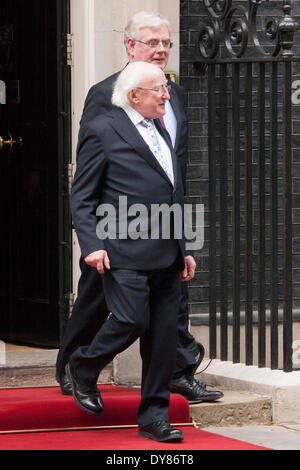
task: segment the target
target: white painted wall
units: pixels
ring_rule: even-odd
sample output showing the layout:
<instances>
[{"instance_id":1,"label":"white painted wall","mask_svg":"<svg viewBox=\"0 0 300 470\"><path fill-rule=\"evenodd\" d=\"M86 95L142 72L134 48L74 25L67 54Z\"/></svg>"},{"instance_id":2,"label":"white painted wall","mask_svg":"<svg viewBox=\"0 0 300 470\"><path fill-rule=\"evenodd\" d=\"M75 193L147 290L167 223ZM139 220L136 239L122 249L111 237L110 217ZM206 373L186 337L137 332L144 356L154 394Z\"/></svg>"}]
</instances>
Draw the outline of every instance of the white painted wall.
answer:
<instances>
[{"instance_id":1,"label":"white painted wall","mask_svg":"<svg viewBox=\"0 0 300 470\"><path fill-rule=\"evenodd\" d=\"M90 87L95 81L95 42L94 19L95 0L71 0L71 23L72 45L72 63L71 85L72 133L72 159L75 164L77 139L79 128L79 124L85 98ZM77 294L77 284L80 276L79 263L80 251L76 236L74 234L73 241L73 292Z\"/></svg>"},{"instance_id":2,"label":"white painted wall","mask_svg":"<svg viewBox=\"0 0 300 470\"><path fill-rule=\"evenodd\" d=\"M158 11L167 17L171 23L171 30L172 38L175 44L171 54L168 70L178 72L179 68L179 0L110 0L108 8L106 0L95 0L95 51L96 55L95 62L95 66L96 80L99 81L116 72L126 64L127 56L123 40L123 34L124 28L130 18L136 13L141 10L154 11Z\"/></svg>"}]
</instances>

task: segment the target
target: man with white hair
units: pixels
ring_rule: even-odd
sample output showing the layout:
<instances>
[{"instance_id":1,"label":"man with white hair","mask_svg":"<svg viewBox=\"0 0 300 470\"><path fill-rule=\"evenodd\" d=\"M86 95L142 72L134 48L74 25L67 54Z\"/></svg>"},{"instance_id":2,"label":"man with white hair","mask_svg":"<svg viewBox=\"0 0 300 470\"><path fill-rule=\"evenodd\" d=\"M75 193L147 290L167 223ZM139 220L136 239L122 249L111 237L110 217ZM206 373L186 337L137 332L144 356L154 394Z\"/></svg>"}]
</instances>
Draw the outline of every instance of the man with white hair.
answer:
<instances>
[{"instance_id":1,"label":"man with white hair","mask_svg":"<svg viewBox=\"0 0 300 470\"><path fill-rule=\"evenodd\" d=\"M73 349L79 345L89 344L98 328L106 319L109 313L103 293L101 276L81 258L80 265L82 273L78 287L78 295L61 344L57 360L57 379L64 394L71 394L71 388L65 373L65 366ZM216 400L224 396L221 392L214 390L207 390L204 383L195 380L194 373L202 358L198 351L200 346L189 332L188 325L188 300L187 283L184 283L178 312L178 336L177 357L173 376L169 385L172 392L182 394L191 403ZM129 62L141 61L153 64L164 70L167 65L172 44L169 31L170 25L167 19L156 13L142 11L133 16L125 29L124 42L127 49ZM170 91L170 101L166 101L166 112L162 121L171 138L174 149L180 164L184 185L185 179L187 153L188 127L184 104L184 89L175 83L169 81ZM112 106L111 99L113 86L118 77L119 72L92 87L87 96L81 121L81 125L99 115L111 110ZM79 133L79 146L82 133ZM199 353L199 360L195 359Z\"/></svg>"},{"instance_id":2,"label":"man with white hair","mask_svg":"<svg viewBox=\"0 0 300 470\"><path fill-rule=\"evenodd\" d=\"M192 256L186 253L184 235L179 239L177 225L183 226L184 189L179 161L174 152L168 133L157 123L165 113L165 104L170 98L166 77L161 69L154 65L143 62L133 62L124 69L117 79L112 98L115 108L108 113L96 116L82 125L77 157L77 166L71 196L71 208L75 228L85 262L97 270L102 277L105 297L111 315L101 327L90 345L77 348L72 354L66 369L72 388L73 397L80 408L92 414L99 415L105 412L97 382L100 372L119 353L123 351L140 337L140 350L143 364L142 371L141 399L137 415L140 437L152 439L161 442L180 442L183 438L181 430L173 428L169 423L168 412L170 392L168 388L176 358L178 330L178 307L181 291L180 280L186 281L193 278L196 264ZM180 219L175 218L170 225L170 237L165 237L159 222L158 236L152 237L152 214L150 208L154 204L171 207L176 205L182 209ZM127 197L129 207L144 207L146 211L146 236L130 238L131 217L124 217L119 207L121 197ZM112 236L108 235L101 221L108 207L114 208L116 227L120 227L121 217L124 226ZM106 205L102 213L101 205Z\"/></svg>"}]
</instances>

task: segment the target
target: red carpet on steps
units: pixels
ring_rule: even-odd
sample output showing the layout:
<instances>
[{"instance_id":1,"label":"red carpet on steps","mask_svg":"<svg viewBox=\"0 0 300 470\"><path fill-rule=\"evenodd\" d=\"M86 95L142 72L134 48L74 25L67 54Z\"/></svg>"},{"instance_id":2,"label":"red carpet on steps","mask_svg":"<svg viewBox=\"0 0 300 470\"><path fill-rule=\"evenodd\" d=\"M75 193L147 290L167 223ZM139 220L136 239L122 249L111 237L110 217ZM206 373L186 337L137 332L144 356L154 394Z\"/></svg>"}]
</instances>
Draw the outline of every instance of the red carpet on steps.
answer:
<instances>
[{"instance_id":1,"label":"red carpet on steps","mask_svg":"<svg viewBox=\"0 0 300 470\"><path fill-rule=\"evenodd\" d=\"M42 429L49 429L82 427L101 426L130 425L136 425L136 415L140 400L140 391L111 385L99 385L105 410L103 415L99 416L90 415L79 408L72 397L62 395L58 387L0 390L0 431ZM169 411L169 418L172 423L190 423L189 404L181 395L172 394Z\"/></svg>"},{"instance_id":2,"label":"red carpet on steps","mask_svg":"<svg viewBox=\"0 0 300 470\"><path fill-rule=\"evenodd\" d=\"M174 424L185 425L181 427L184 435L184 441L176 444L161 444L154 441L137 438L137 428L123 427L116 429L101 429L102 426L136 426L136 415L140 398L140 391L126 388L101 384L100 388L103 399L105 410L104 414L99 417L87 414L78 407L72 397L61 395L59 387L0 390L0 450L104 450L109 451L124 450L171 450L175 451L194 450L264 450L263 448L233 439L202 431L190 426L189 406L186 400L179 395L171 395L169 414L170 422Z\"/></svg>"}]
</instances>

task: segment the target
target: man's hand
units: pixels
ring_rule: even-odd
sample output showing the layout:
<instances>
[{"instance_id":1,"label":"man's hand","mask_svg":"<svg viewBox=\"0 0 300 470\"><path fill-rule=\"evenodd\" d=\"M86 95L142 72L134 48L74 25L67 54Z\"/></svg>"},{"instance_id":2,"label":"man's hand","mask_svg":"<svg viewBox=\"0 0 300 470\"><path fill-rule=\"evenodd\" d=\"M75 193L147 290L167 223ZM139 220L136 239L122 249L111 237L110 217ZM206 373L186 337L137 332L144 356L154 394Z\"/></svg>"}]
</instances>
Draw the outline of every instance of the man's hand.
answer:
<instances>
[{"instance_id":1,"label":"man's hand","mask_svg":"<svg viewBox=\"0 0 300 470\"><path fill-rule=\"evenodd\" d=\"M193 279L194 275L195 275L196 263L193 257L194 256L189 255L187 256L185 256L185 267L183 271L181 273L181 278L182 282L185 282L190 280Z\"/></svg>"},{"instance_id":2,"label":"man's hand","mask_svg":"<svg viewBox=\"0 0 300 470\"><path fill-rule=\"evenodd\" d=\"M100 275L104 273L104 268L110 270L110 261L106 250L100 250L90 254L86 257L85 258L85 262L92 267L96 268Z\"/></svg>"}]
</instances>

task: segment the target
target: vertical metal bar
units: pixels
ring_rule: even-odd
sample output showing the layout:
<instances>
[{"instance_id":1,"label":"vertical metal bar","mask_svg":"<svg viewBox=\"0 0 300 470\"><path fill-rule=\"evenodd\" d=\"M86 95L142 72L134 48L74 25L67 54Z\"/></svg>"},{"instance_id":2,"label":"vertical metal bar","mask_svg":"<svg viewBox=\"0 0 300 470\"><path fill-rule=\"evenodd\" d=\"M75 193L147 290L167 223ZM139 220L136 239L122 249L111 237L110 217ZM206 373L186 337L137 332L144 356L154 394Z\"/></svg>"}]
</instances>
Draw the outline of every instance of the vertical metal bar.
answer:
<instances>
[{"instance_id":1,"label":"vertical metal bar","mask_svg":"<svg viewBox=\"0 0 300 470\"><path fill-rule=\"evenodd\" d=\"M221 333L220 337L221 343L220 347L221 351L221 360L228 361L228 215L228 203L227 199L228 193L228 164L227 160L228 144L228 134L227 127L228 115L227 84L227 65L223 63L220 67L220 126L220 244L221 248L220 259L220 320L221 324L220 327Z\"/></svg>"},{"instance_id":2,"label":"vertical metal bar","mask_svg":"<svg viewBox=\"0 0 300 470\"><path fill-rule=\"evenodd\" d=\"M246 110L245 121L246 143L246 172L245 176L246 180L246 261L246 294L245 317L245 357L246 365L253 365L253 246L253 224L252 220L253 214L252 191L252 152L253 138L252 125L253 121L252 104L252 90L253 86L252 69L252 63L248 63L246 69L247 71L245 87L245 106Z\"/></svg>"},{"instance_id":3,"label":"vertical metal bar","mask_svg":"<svg viewBox=\"0 0 300 470\"><path fill-rule=\"evenodd\" d=\"M233 161L233 171L232 180L233 190L232 219L233 253L233 265L232 269L233 273L233 299L232 303L233 315L232 333L233 349L233 362L236 363L240 362L240 64L236 63L232 65L232 82L232 111Z\"/></svg>"},{"instance_id":4,"label":"vertical metal bar","mask_svg":"<svg viewBox=\"0 0 300 470\"><path fill-rule=\"evenodd\" d=\"M266 291L265 284L265 258L266 254L265 233L265 63L259 63L259 74L258 97L258 142L259 148L258 152L259 160L259 192L258 196L259 200L259 215L258 219L259 229L258 267L258 343L258 363L259 367L265 367L266 361L266 326L265 303L265 295Z\"/></svg>"},{"instance_id":5,"label":"vertical metal bar","mask_svg":"<svg viewBox=\"0 0 300 470\"><path fill-rule=\"evenodd\" d=\"M291 126L292 122L291 117L291 96L292 74L292 61L286 60L283 65L283 165L284 185L283 202L284 224L284 233L283 237L284 247L284 263L283 270L284 274L283 285L283 351L284 372L288 372L292 371L292 340L293 336L292 329L293 316L292 311L293 302L292 281L292 175Z\"/></svg>"},{"instance_id":6,"label":"vertical metal bar","mask_svg":"<svg viewBox=\"0 0 300 470\"><path fill-rule=\"evenodd\" d=\"M216 176L216 92L215 65L211 63L208 67L208 138L209 160L209 232L210 236L209 245L209 317L210 331L209 335L210 341L210 358L216 358L216 293L217 289L216 260Z\"/></svg>"},{"instance_id":7,"label":"vertical metal bar","mask_svg":"<svg viewBox=\"0 0 300 470\"><path fill-rule=\"evenodd\" d=\"M278 129L278 63L274 61L271 65L270 78L271 85L270 94L271 131L271 148L270 163L271 167L270 171L271 183L271 287L270 320L271 364L271 369L278 369L278 166L278 145L277 141Z\"/></svg>"}]
</instances>

